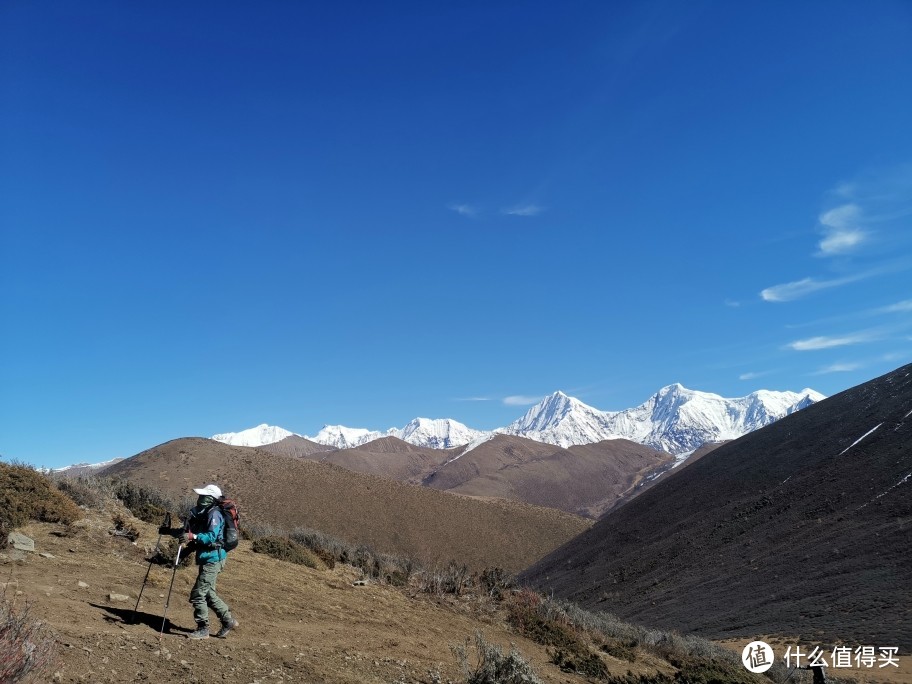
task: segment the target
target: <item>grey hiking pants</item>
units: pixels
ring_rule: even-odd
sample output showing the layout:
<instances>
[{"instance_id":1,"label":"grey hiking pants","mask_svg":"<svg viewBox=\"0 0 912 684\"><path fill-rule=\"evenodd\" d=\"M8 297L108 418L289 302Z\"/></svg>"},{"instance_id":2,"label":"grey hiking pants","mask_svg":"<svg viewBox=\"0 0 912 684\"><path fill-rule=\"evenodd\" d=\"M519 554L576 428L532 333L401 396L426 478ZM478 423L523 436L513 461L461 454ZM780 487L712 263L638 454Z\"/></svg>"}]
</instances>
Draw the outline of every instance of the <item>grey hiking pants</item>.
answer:
<instances>
[{"instance_id":1,"label":"grey hiking pants","mask_svg":"<svg viewBox=\"0 0 912 684\"><path fill-rule=\"evenodd\" d=\"M224 567L225 560L201 564L199 568L199 574L191 591L189 601L193 606L194 618L198 626L203 625L208 625L208 619L209 607L211 607L223 624L227 624L231 619L230 609L227 605L216 593L216 584L218 575Z\"/></svg>"}]
</instances>

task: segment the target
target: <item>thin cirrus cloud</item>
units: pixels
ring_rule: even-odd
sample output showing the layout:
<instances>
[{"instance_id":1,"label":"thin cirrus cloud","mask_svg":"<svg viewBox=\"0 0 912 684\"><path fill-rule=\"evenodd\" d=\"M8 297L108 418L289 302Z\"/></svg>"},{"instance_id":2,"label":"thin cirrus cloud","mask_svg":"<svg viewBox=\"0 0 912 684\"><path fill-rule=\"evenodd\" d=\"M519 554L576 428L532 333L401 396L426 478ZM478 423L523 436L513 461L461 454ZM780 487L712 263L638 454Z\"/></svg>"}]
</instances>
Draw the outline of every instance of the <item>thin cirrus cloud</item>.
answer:
<instances>
[{"instance_id":1,"label":"thin cirrus cloud","mask_svg":"<svg viewBox=\"0 0 912 684\"><path fill-rule=\"evenodd\" d=\"M863 220L862 208L854 203L847 203L837 207L821 214L818 220L824 236L818 246L817 256L827 257L844 255L853 251L867 240L868 232L860 226Z\"/></svg>"},{"instance_id":2,"label":"thin cirrus cloud","mask_svg":"<svg viewBox=\"0 0 912 684\"><path fill-rule=\"evenodd\" d=\"M825 375L835 373L856 371L861 368L863 364L857 363L835 363L818 370L812 374L815 375Z\"/></svg>"},{"instance_id":3,"label":"thin cirrus cloud","mask_svg":"<svg viewBox=\"0 0 912 684\"><path fill-rule=\"evenodd\" d=\"M523 406L536 404L541 400L541 396L516 395L513 395L502 398L502 404L509 406Z\"/></svg>"},{"instance_id":4,"label":"thin cirrus cloud","mask_svg":"<svg viewBox=\"0 0 912 684\"><path fill-rule=\"evenodd\" d=\"M739 375L739 380L744 381L751 380L763 377L771 374L773 371L763 371L761 372L749 372Z\"/></svg>"},{"instance_id":5,"label":"thin cirrus cloud","mask_svg":"<svg viewBox=\"0 0 912 684\"><path fill-rule=\"evenodd\" d=\"M786 345L786 348L796 351L813 351L860 344L871 342L876 340L877 336L869 332L860 332L852 334L837 337L831 336L819 336L801 340L797 340Z\"/></svg>"},{"instance_id":6,"label":"thin cirrus cloud","mask_svg":"<svg viewBox=\"0 0 912 684\"><path fill-rule=\"evenodd\" d=\"M526 217L531 217L540 214L545 208L535 204L522 204L509 208L503 209L501 213L508 215Z\"/></svg>"},{"instance_id":7,"label":"thin cirrus cloud","mask_svg":"<svg viewBox=\"0 0 912 684\"><path fill-rule=\"evenodd\" d=\"M818 291L843 286L873 276L875 272L867 272L835 279L821 280L809 277L798 281L772 286L761 291L760 295L763 300L769 302L784 302L796 300Z\"/></svg>"},{"instance_id":8,"label":"thin cirrus cloud","mask_svg":"<svg viewBox=\"0 0 912 684\"><path fill-rule=\"evenodd\" d=\"M451 203L446 207L450 210L458 214L471 218L476 218L479 212L477 208L469 204L455 203Z\"/></svg>"},{"instance_id":9,"label":"thin cirrus cloud","mask_svg":"<svg viewBox=\"0 0 912 684\"><path fill-rule=\"evenodd\" d=\"M874 310L874 313L884 314L897 313L912 312L912 300L906 300Z\"/></svg>"}]
</instances>

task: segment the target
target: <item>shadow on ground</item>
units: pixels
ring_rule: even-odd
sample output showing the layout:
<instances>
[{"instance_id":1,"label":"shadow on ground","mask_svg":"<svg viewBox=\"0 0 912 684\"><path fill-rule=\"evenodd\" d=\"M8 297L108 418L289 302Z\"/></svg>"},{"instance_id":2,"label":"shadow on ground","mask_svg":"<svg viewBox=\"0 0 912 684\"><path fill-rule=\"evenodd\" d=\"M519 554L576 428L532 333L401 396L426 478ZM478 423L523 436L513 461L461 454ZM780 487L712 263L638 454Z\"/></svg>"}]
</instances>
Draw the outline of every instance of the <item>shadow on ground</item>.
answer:
<instances>
[{"instance_id":1,"label":"shadow on ground","mask_svg":"<svg viewBox=\"0 0 912 684\"><path fill-rule=\"evenodd\" d=\"M108 623L141 624L147 626L157 633L162 632L162 616L133 610L129 608L121 608L90 603L91 606L107 613L104 618ZM169 618L164 625L164 634L186 634L191 632L192 630L174 625Z\"/></svg>"}]
</instances>

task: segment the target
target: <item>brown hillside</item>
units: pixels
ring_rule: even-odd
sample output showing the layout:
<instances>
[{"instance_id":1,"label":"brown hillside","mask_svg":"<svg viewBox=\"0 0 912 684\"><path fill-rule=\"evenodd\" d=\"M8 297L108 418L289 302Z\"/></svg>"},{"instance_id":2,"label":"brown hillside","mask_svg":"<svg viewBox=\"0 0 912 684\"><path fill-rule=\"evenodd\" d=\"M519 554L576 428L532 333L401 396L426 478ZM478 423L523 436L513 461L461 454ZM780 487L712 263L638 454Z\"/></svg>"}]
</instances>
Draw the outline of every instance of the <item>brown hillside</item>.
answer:
<instances>
[{"instance_id":1,"label":"brown hillside","mask_svg":"<svg viewBox=\"0 0 912 684\"><path fill-rule=\"evenodd\" d=\"M837 395L718 448L601 519L595 526L524 573L523 580L588 607L611 611L634 621L715 637L747 637L761 635L799 635L816 644L892 645L912 652L912 495L912 364Z\"/></svg>"},{"instance_id":2,"label":"brown hillside","mask_svg":"<svg viewBox=\"0 0 912 684\"><path fill-rule=\"evenodd\" d=\"M455 449L437 449L416 446L395 437L383 437L351 449L341 450L325 455L323 462L333 464L351 470L392 479L402 482L419 483L428 473L453 456Z\"/></svg>"},{"instance_id":3,"label":"brown hillside","mask_svg":"<svg viewBox=\"0 0 912 684\"><path fill-rule=\"evenodd\" d=\"M136 545L112 534L112 515L92 511L70 528L48 523L32 523L22 530L35 540L38 551L12 563L0 552L1 588L21 606L30 603L32 616L42 621L57 646L57 658L48 671L30 681L104 684L145 682L190 684L272 682L312 684L430 684L434 682L465 682L450 647L465 643L477 630L506 652L512 642L547 684L583 684L593 679L559 669L550 662L554 649L529 640L510 627L503 609L475 595L433 597L410 586L396 588L371 582L364 586L352 586L362 575L350 566L337 564L334 569L311 569L252 552L250 542L244 541L232 552L218 582L218 594L227 601L241 625L225 639L188 640L185 635L195 628L187 598L195 576L194 566L178 569L168 612L168 626L161 641L162 613L172 574L169 568L153 566L134 623L133 609L148 566L144 559L156 542L155 526L130 519L140 535ZM672 675L676 669L654 653L639 650L632 662L622 654L599 653L609 675L622 677L629 671L641 676ZM738 679L745 684L759 684L763 678ZM211 626L219 627L213 615Z\"/></svg>"},{"instance_id":4,"label":"brown hillside","mask_svg":"<svg viewBox=\"0 0 912 684\"><path fill-rule=\"evenodd\" d=\"M587 521L569 514L510 501L483 501L357 473L330 465L270 453L256 449L230 446L200 437L170 441L112 466L103 472L159 488L177 497L186 495L192 487L214 481L241 504L245 519L285 527L310 527L356 543L364 543L382 551L410 556L428 563L441 563L456 558L476 569L496 565L513 572L522 569L588 527Z\"/></svg>"},{"instance_id":5,"label":"brown hillside","mask_svg":"<svg viewBox=\"0 0 912 684\"><path fill-rule=\"evenodd\" d=\"M320 444L296 435L292 435L278 442L262 446L257 448L281 455L318 460L330 452L337 451L336 447Z\"/></svg>"},{"instance_id":6,"label":"brown hillside","mask_svg":"<svg viewBox=\"0 0 912 684\"><path fill-rule=\"evenodd\" d=\"M607 440L594 444L564 448L511 435L498 435L463 455L447 462L424 480L426 486L468 495L505 498L559 509L593 518L597 518L634 490L646 475L673 461L673 456L627 440Z\"/></svg>"}]
</instances>

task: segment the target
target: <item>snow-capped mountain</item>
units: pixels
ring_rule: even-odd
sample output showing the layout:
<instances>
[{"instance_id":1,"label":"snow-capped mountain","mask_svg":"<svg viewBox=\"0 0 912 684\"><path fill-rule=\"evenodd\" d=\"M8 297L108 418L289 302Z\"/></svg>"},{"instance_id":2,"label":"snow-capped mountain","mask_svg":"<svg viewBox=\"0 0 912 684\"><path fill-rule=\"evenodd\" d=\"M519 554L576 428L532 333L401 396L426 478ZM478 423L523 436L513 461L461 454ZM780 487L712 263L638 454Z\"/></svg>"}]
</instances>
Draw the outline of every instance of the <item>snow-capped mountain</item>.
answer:
<instances>
[{"instance_id":1,"label":"snow-capped mountain","mask_svg":"<svg viewBox=\"0 0 912 684\"><path fill-rule=\"evenodd\" d=\"M313 437L305 437L313 441L325 445L333 446L340 449L352 448L376 439L390 435L394 430L387 431L386 433L359 428L350 428L340 425L326 425Z\"/></svg>"},{"instance_id":2,"label":"snow-capped mountain","mask_svg":"<svg viewBox=\"0 0 912 684\"><path fill-rule=\"evenodd\" d=\"M546 397L519 419L505 427L489 432L474 430L455 420L416 418L402 428L390 428L384 432L338 425L326 425L313 437L305 437L312 441L342 449L355 447L382 437L396 437L418 446L444 449L476 443L498 433L511 434L564 447L587 444L609 439L623 438L677 455L693 451L705 443L735 439L826 398L810 388L798 392L761 390L740 398L724 398L715 394L691 390L675 383L661 389L640 406L622 411L601 411L559 391ZM278 441L296 433L266 424L240 432L217 435L212 439L238 446L260 446Z\"/></svg>"},{"instance_id":3,"label":"snow-capped mountain","mask_svg":"<svg viewBox=\"0 0 912 684\"><path fill-rule=\"evenodd\" d=\"M382 437L396 437L417 446L443 449L462 446L488 433L472 429L457 421L450 419L429 419L420 417L410 421L403 429L391 428L384 432L338 425L326 425L313 437L303 437L317 443L343 449L355 447ZM211 439L232 445L254 447L274 443L294 434L283 428L264 424L241 432L216 435Z\"/></svg>"},{"instance_id":4,"label":"snow-capped mountain","mask_svg":"<svg viewBox=\"0 0 912 684\"><path fill-rule=\"evenodd\" d=\"M505 427L494 431L525 437L537 441L554 444L564 447L592 443L617 437L607 423L606 413L583 403L579 400L558 391L546 397L526 412L523 417Z\"/></svg>"},{"instance_id":5,"label":"snow-capped mountain","mask_svg":"<svg viewBox=\"0 0 912 684\"><path fill-rule=\"evenodd\" d=\"M236 446L256 447L277 442L295 434L283 428L264 424L240 432L219 434L212 437L213 440Z\"/></svg>"},{"instance_id":6,"label":"snow-capped mountain","mask_svg":"<svg viewBox=\"0 0 912 684\"><path fill-rule=\"evenodd\" d=\"M448 448L463 446L489 433L472 429L457 421L450 419L429 419L420 417L411 421L401 430L395 436L414 445L435 448Z\"/></svg>"},{"instance_id":7,"label":"snow-capped mountain","mask_svg":"<svg viewBox=\"0 0 912 684\"><path fill-rule=\"evenodd\" d=\"M624 438L674 454L696 450L703 443L735 439L825 398L814 390L806 389L799 393L761 390L742 398L727 399L715 394L689 390L677 383L663 388L638 407L616 412L600 411L560 392L554 393L532 408L522 418L499 431L565 447L608 439Z\"/></svg>"}]
</instances>

